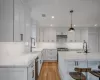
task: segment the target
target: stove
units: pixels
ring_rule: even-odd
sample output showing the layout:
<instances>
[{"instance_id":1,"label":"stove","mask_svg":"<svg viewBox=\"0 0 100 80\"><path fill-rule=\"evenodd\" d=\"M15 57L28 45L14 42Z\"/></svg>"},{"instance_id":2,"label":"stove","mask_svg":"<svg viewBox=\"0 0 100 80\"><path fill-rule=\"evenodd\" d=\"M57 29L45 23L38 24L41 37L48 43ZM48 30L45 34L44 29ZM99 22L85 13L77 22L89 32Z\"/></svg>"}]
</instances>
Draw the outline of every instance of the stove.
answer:
<instances>
[{"instance_id":1,"label":"stove","mask_svg":"<svg viewBox=\"0 0 100 80\"><path fill-rule=\"evenodd\" d=\"M69 51L69 49L67 48L57 48L57 51Z\"/></svg>"}]
</instances>

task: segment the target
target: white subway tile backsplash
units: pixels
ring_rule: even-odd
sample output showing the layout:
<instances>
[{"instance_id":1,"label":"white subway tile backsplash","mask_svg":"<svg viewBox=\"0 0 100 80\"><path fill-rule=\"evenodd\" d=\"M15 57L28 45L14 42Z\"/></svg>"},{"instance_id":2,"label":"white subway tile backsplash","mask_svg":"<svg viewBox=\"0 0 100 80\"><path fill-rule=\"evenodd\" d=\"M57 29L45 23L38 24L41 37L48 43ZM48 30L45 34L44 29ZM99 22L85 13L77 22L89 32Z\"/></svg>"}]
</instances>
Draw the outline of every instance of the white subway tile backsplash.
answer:
<instances>
[{"instance_id":1,"label":"white subway tile backsplash","mask_svg":"<svg viewBox=\"0 0 100 80\"><path fill-rule=\"evenodd\" d=\"M71 43L52 43L48 42L50 43L46 42L39 42L38 44L37 42L37 47L40 48L52 48L50 49L55 48L63 48L76 49L83 49L83 43L81 42L77 42L73 43L75 42Z\"/></svg>"}]
</instances>

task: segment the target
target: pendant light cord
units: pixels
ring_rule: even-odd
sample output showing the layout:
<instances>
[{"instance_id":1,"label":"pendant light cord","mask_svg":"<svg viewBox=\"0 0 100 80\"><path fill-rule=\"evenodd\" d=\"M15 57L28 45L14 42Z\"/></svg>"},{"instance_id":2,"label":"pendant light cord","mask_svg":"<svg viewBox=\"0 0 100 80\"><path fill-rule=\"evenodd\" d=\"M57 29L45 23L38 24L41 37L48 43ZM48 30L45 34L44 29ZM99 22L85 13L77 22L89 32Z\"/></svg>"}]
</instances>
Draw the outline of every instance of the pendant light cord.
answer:
<instances>
[{"instance_id":1,"label":"pendant light cord","mask_svg":"<svg viewBox=\"0 0 100 80\"><path fill-rule=\"evenodd\" d=\"M72 16L73 10L70 11L71 15L71 29L72 27Z\"/></svg>"}]
</instances>

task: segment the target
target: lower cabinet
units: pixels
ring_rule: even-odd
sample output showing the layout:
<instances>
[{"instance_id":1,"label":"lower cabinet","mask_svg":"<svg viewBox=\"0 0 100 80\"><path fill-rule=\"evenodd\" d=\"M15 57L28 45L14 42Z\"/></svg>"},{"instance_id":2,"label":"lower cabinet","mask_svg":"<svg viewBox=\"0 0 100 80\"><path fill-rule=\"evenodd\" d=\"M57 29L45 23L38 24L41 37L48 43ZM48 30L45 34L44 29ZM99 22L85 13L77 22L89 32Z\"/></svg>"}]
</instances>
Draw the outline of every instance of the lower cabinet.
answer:
<instances>
[{"instance_id":1,"label":"lower cabinet","mask_svg":"<svg viewBox=\"0 0 100 80\"><path fill-rule=\"evenodd\" d=\"M34 70L35 71L34 67L34 63L32 61L32 64L28 67L19 67L15 66L17 67L12 67L0 68L0 80L35 80L35 76L34 72L35 74Z\"/></svg>"},{"instance_id":2,"label":"lower cabinet","mask_svg":"<svg viewBox=\"0 0 100 80\"><path fill-rule=\"evenodd\" d=\"M45 49L43 55L43 60L46 61L57 61L57 49Z\"/></svg>"}]
</instances>

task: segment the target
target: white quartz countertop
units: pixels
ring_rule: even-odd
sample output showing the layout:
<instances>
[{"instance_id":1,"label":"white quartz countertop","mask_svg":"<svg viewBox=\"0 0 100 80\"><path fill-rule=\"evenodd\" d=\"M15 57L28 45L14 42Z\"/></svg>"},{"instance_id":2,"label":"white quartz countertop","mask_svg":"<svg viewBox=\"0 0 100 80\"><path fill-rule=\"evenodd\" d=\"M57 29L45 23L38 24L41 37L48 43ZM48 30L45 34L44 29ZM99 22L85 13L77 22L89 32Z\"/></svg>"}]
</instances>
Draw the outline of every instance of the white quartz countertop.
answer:
<instances>
[{"instance_id":1,"label":"white quartz countertop","mask_svg":"<svg viewBox=\"0 0 100 80\"><path fill-rule=\"evenodd\" d=\"M1 59L0 62L0 67L28 67L32 62L32 60L33 62L40 53L41 55L41 52L39 51L35 51L35 52L24 54L20 56L6 56L6 57Z\"/></svg>"},{"instance_id":2,"label":"white quartz countertop","mask_svg":"<svg viewBox=\"0 0 100 80\"><path fill-rule=\"evenodd\" d=\"M86 60L91 61L100 61L100 53L86 53L88 54L84 53L77 53L77 51L60 51L58 52L59 56L63 57L65 60L78 60L82 61Z\"/></svg>"}]
</instances>

